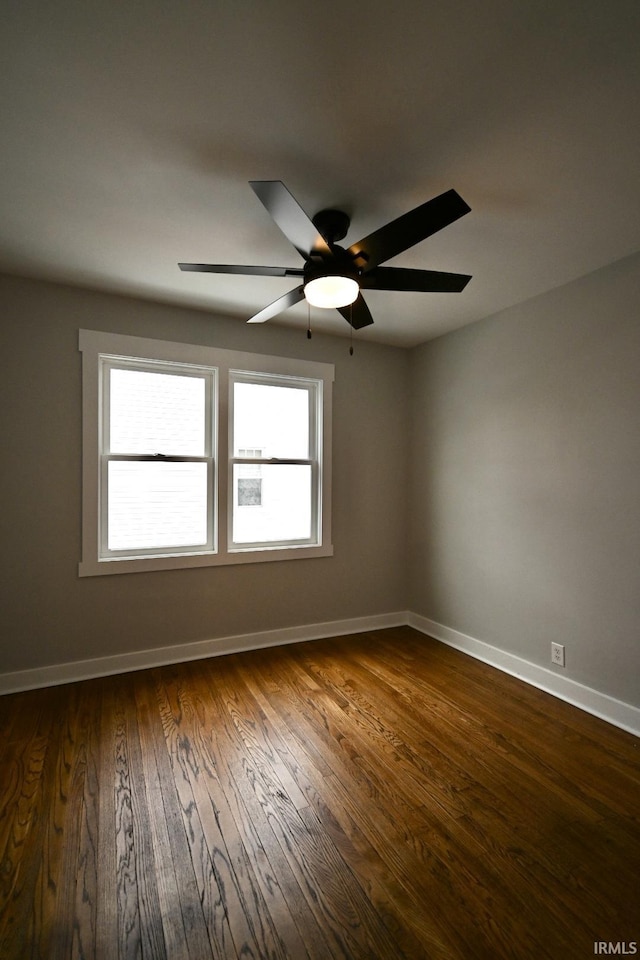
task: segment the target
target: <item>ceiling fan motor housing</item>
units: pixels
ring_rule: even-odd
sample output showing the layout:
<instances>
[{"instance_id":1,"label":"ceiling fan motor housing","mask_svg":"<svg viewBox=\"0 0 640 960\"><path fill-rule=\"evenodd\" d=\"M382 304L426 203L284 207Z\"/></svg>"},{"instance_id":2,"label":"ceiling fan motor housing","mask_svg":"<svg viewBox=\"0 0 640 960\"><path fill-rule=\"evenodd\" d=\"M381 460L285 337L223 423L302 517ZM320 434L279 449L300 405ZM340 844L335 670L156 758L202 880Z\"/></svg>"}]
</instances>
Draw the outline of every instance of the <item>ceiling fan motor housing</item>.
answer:
<instances>
[{"instance_id":1,"label":"ceiling fan motor housing","mask_svg":"<svg viewBox=\"0 0 640 960\"><path fill-rule=\"evenodd\" d=\"M350 225L350 219L348 215L342 211L331 209L327 209L318 212L312 219L314 225L328 244L332 245L346 236Z\"/></svg>"},{"instance_id":2,"label":"ceiling fan motor housing","mask_svg":"<svg viewBox=\"0 0 640 960\"><path fill-rule=\"evenodd\" d=\"M339 276L359 280L360 273L347 252L340 247L332 244L331 249L333 256L330 260L317 256L309 257L304 266L304 285L312 280L320 277Z\"/></svg>"},{"instance_id":3,"label":"ceiling fan motor housing","mask_svg":"<svg viewBox=\"0 0 640 960\"><path fill-rule=\"evenodd\" d=\"M314 279L321 277L345 277L358 281L359 272L353 259L345 249L336 242L346 237L350 224L350 217L342 211L334 209L326 209L318 212L313 218L312 222L328 245L331 252L330 259L319 251L316 255L313 251L305 263L304 272L304 281L305 285Z\"/></svg>"}]
</instances>

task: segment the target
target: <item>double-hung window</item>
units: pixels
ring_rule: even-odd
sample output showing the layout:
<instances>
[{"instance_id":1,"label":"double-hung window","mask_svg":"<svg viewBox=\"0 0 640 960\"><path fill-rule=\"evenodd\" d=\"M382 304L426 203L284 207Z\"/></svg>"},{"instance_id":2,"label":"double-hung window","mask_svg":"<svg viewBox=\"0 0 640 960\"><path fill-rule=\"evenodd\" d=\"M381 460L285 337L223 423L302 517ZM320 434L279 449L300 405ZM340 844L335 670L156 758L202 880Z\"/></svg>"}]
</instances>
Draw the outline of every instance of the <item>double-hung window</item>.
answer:
<instances>
[{"instance_id":1,"label":"double-hung window","mask_svg":"<svg viewBox=\"0 0 640 960\"><path fill-rule=\"evenodd\" d=\"M80 347L83 357L83 555L79 570L81 576L330 555L330 458L332 365L86 331L80 331Z\"/></svg>"},{"instance_id":2,"label":"double-hung window","mask_svg":"<svg viewBox=\"0 0 640 960\"><path fill-rule=\"evenodd\" d=\"M308 543L318 526L320 459L318 455L319 381L311 379L286 378L232 370L230 377L232 407L231 472L230 482L233 492L231 518L231 549L238 550L259 546Z\"/></svg>"},{"instance_id":3,"label":"double-hung window","mask_svg":"<svg viewBox=\"0 0 640 960\"><path fill-rule=\"evenodd\" d=\"M157 362L101 357L100 362L102 441L100 488L101 552L105 559L207 551L213 548L214 514L211 492L214 479L213 446L213 405L216 383L216 370Z\"/></svg>"}]
</instances>

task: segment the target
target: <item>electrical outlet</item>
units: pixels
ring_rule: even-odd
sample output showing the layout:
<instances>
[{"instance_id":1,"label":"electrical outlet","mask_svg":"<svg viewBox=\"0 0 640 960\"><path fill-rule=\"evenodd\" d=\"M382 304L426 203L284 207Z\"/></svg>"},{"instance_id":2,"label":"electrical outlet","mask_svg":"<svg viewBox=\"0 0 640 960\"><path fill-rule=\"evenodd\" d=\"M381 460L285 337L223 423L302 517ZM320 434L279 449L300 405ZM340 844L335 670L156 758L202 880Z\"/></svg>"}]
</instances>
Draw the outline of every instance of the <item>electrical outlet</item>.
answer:
<instances>
[{"instance_id":1,"label":"electrical outlet","mask_svg":"<svg viewBox=\"0 0 640 960\"><path fill-rule=\"evenodd\" d=\"M552 642L551 645L551 662L556 665L564 667L565 665L565 649L564 645Z\"/></svg>"}]
</instances>

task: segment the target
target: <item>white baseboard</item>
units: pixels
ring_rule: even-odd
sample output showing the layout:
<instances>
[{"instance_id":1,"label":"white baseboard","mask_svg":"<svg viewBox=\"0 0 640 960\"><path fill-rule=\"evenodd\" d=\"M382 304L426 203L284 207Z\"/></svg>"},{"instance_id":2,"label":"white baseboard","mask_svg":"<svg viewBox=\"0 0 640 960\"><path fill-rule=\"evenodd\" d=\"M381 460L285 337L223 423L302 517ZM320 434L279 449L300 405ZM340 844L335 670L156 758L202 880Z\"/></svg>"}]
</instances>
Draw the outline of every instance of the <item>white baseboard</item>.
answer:
<instances>
[{"instance_id":1,"label":"white baseboard","mask_svg":"<svg viewBox=\"0 0 640 960\"><path fill-rule=\"evenodd\" d=\"M538 665L417 614L409 612L406 623L419 631L546 692L635 735L640 737L640 708L616 699Z\"/></svg>"},{"instance_id":2,"label":"white baseboard","mask_svg":"<svg viewBox=\"0 0 640 960\"><path fill-rule=\"evenodd\" d=\"M640 709L611 697L491 645L412 612L398 611L390 613L292 627L201 641L37 668L10 673L0 674L0 695L177 663L219 656L261 648L334 637L404 625L408 625L433 638L503 671L635 735L640 737Z\"/></svg>"},{"instance_id":3,"label":"white baseboard","mask_svg":"<svg viewBox=\"0 0 640 960\"><path fill-rule=\"evenodd\" d=\"M407 611L396 612L286 628L188 643L42 667L9 673L0 674L0 695L123 673L176 663L213 657L265 647L282 645L399 626L407 623Z\"/></svg>"}]
</instances>

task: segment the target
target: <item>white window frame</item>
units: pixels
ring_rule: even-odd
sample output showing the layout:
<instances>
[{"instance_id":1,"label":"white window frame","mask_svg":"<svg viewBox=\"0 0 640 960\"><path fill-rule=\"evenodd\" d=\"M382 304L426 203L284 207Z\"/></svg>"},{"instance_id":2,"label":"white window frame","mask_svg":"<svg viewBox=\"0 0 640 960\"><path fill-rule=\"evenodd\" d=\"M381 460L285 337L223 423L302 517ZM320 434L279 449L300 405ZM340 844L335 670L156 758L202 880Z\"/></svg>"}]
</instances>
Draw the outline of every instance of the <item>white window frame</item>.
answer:
<instances>
[{"instance_id":1,"label":"white window frame","mask_svg":"<svg viewBox=\"0 0 640 960\"><path fill-rule=\"evenodd\" d=\"M99 547L101 553L100 560L123 559L135 559L146 556L175 556L177 550L182 554L199 554L203 552L203 547L186 546L178 548L145 548L113 550L108 548L108 472L111 461L140 462L157 460L161 462L200 462L206 465L208 490L212 491L215 485L216 449L217 372L216 368L156 361L117 357L101 354L99 358L100 419L99 432L103 439L101 443L99 491L100 527ZM104 411L109 409L110 371L124 369L153 373L166 373L183 377L188 376L204 380L205 390L205 423L204 452L201 456L133 454L112 454L108 435L110 427L109 418L104 416ZM206 542L203 546L206 553L215 550L216 512L216 497L209 495L207 499Z\"/></svg>"},{"instance_id":2,"label":"white window frame","mask_svg":"<svg viewBox=\"0 0 640 960\"><path fill-rule=\"evenodd\" d=\"M233 541L232 519L234 496L228 497L228 512L229 550L234 553L247 552L257 549L265 550L306 545L311 546L316 545L322 540L322 497L320 488L322 457L322 437L321 422L323 403L323 383L320 379L277 375L245 370L229 370L229 392L230 416L228 489L232 491L234 466L241 463L253 466L280 464L307 465L311 468L312 491L311 496L311 535L306 541L277 541L273 543L246 543ZM297 388L309 393L309 449L307 458L289 459L234 456L235 444L233 434L233 386L237 383L262 384Z\"/></svg>"},{"instance_id":3,"label":"white window frame","mask_svg":"<svg viewBox=\"0 0 640 960\"><path fill-rule=\"evenodd\" d=\"M209 347L86 330L79 330L79 349L82 355L83 411L82 446L82 558L79 564L79 576L88 576L331 556L331 444L333 364L232 351ZM101 370L108 370L111 362L117 365L132 364L139 369L146 363L149 369L161 369L162 364L192 369L195 374L205 371L212 376L210 433L211 440L209 476L212 484L210 510L210 539L205 550L177 549L173 552L139 551L135 556L119 551L106 554L104 548L104 461L101 430L104 395ZM315 523L310 542L282 542L262 545L228 544L233 491L231 480L234 460L231 445L231 382L237 376L291 379L291 383L316 381L317 402L315 408L316 448L314 452L315 495L314 499Z\"/></svg>"}]
</instances>

